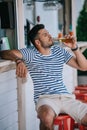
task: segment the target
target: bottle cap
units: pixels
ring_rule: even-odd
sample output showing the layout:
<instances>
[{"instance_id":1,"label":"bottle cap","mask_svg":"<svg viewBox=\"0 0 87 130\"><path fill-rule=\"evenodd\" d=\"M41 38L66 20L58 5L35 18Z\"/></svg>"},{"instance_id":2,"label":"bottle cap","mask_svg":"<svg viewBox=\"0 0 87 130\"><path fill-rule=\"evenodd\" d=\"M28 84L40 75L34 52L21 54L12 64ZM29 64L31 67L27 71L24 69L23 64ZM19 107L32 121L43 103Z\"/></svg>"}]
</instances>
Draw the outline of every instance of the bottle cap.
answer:
<instances>
[{"instance_id":1,"label":"bottle cap","mask_svg":"<svg viewBox=\"0 0 87 130\"><path fill-rule=\"evenodd\" d=\"M70 25L69 28L70 31L72 31L72 25Z\"/></svg>"},{"instance_id":2,"label":"bottle cap","mask_svg":"<svg viewBox=\"0 0 87 130\"><path fill-rule=\"evenodd\" d=\"M70 25L69 30L70 37L71 36L75 35L74 34L72 30L72 25Z\"/></svg>"}]
</instances>

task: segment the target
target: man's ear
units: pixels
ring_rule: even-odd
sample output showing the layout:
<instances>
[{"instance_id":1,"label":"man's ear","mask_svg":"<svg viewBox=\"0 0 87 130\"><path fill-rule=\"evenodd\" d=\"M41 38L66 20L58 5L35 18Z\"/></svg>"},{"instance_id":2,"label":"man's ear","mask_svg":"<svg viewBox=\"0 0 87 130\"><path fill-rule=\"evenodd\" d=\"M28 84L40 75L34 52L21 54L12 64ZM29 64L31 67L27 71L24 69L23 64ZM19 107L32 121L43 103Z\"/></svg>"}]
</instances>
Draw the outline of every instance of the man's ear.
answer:
<instances>
[{"instance_id":1,"label":"man's ear","mask_svg":"<svg viewBox=\"0 0 87 130\"><path fill-rule=\"evenodd\" d=\"M37 38L35 41L36 46L39 46L40 44L40 42Z\"/></svg>"}]
</instances>

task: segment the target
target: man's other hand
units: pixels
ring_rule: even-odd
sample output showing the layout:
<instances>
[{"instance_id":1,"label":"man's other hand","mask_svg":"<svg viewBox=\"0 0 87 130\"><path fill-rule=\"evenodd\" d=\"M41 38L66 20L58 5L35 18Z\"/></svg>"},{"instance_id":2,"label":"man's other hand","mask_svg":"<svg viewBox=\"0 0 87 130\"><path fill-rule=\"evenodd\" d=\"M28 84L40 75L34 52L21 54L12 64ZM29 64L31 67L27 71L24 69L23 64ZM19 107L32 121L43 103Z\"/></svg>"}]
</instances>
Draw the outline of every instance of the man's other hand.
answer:
<instances>
[{"instance_id":1,"label":"man's other hand","mask_svg":"<svg viewBox=\"0 0 87 130\"><path fill-rule=\"evenodd\" d=\"M16 67L16 74L18 77L25 78L27 76L27 72L28 72L27 68L24 62L20 62Z\"/></svg>"}]
</instances>

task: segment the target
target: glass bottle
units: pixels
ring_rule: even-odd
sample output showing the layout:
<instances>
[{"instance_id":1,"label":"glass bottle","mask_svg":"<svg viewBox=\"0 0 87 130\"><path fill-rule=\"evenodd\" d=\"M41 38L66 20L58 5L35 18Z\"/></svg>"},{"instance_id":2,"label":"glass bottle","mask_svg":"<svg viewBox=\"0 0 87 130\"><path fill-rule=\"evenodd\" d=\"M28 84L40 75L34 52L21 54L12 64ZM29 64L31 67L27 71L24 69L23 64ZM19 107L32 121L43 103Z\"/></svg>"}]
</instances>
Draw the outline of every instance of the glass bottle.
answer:
<instances>
[{"instance_id":1,"label":"glass bottle","mask_svg":"<svg viewBox=\"0 0 87 130\"><path fill-rule=\"evenodd\" d=\"M71 36L75 35L74 34L74 33L72 29L72 25L70 25L69 30L70 37Z\"/></svg>"},{"instance_id":2,"label":"glass bottle","mask_svg":"<svg viewBox=\"0 0 87 130\"><path fill-rule=\"evenodd\" d=\"M63 35L62 31L58 33L58 37L57 38L53 38L53 41L59 41L61 43L66 42L64 43L68 43L72 42L72 38L67 38L63 37ZM72 37L73 35L74 34L72 30L72 26L70 25L69 29L69 33Z\"/></svg>"}]
</instances>

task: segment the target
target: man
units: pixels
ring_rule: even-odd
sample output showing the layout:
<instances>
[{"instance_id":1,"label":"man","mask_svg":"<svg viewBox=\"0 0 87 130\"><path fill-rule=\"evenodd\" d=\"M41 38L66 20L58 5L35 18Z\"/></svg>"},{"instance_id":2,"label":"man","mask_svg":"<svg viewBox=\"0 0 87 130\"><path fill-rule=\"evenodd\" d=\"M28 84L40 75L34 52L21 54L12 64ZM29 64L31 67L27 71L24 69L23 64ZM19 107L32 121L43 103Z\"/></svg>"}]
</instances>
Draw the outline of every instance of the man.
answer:
<instances>
[{"instance_id":1,"label":"man","mask_svg":"<svg viewBox=\"0 0 87 130\"><path fill-rule=\"evenodd\" d=\"M43 24L37 24L31 29L29 33L29 37L31 41L34 46L30 48L25 48L18 50L12 50L4 51L0 52L0 56L5 59L9 59L15 61L16 63L16 74L20 77L26 77L27 71L28 70L33 80L34 88L34 100L36 105L36 109L38 117L40 120L40 130L53 130L53 121L56 115L60 113L66 113L68 114L78 122L82 124L87 126L87 104L82 103L79 101L75 99L74 95L69 92L68 91L65 85L64 86L62 75L63 67L65 63L70 66L83 71L87 70L87 61L86 59L79 50L74 37L72 36L66 36L66 38L72 39L70 43L63 43L67 46L72 50L75 56L71 55L69 52L57 45L53 45L53 40L51 36L45 28Z\"/></svg>"}]
</instances>

